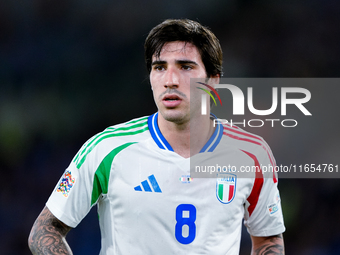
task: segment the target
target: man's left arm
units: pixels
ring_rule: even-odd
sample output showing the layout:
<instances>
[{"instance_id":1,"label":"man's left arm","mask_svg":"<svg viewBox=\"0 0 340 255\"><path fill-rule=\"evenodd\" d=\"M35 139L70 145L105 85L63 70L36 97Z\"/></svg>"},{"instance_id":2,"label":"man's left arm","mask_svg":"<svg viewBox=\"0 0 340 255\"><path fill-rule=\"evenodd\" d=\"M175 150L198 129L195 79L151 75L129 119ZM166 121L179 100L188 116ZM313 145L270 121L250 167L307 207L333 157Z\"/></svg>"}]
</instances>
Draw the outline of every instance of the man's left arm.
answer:
<instances>
[{"instance_id":1,"label":"man's left arm","mask_svg":"<svg viewBox=\"0 0 340 255\"><path fill-rule=\"evenodd\" d=\"M251 236L252 244L252 250L251 255L283 255L285 254L284 249L284 243L282 234L266 237L261 237Z\"/></svg>"}]
</instances>

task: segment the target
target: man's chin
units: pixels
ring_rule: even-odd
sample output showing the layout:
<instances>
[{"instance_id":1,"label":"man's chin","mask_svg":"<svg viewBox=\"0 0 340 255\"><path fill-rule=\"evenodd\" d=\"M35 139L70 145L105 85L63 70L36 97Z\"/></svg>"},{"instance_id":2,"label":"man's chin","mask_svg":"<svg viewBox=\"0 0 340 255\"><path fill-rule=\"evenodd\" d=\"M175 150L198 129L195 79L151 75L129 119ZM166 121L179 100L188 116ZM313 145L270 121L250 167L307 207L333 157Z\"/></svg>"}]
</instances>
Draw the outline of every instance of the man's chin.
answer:
<instances>
[{"instance_id":1,"label":"man's chin","mask_svg":"<svg viewBox=\"0 0 340 255\"><path fill-rule=\"evenodd\" d=\"M190 116L186 116L185 114L177 112L161 112L162 117L167 121L172 122L178 124L182 124L190 120Z\"/></svg>"}]
</instances>

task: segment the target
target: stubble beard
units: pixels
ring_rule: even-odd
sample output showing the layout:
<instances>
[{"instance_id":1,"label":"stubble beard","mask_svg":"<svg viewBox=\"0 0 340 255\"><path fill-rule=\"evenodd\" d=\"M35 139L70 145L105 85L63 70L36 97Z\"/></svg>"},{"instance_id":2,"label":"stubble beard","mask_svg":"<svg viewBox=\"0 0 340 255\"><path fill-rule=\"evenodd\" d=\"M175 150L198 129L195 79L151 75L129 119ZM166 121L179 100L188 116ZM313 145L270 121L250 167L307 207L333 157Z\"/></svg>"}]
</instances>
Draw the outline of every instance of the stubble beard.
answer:
<instances>
[{"instance_id":1,"label":"stubble beard","mask_svg":"<svg viewBox=\"0 0 340 255\"><path fill-rule=\"evenodd\" d=\"M186 113L179 110L170 110L166 109L168 110L162 111L160 109L160 113L165 120L180 125L190 121L190 110L186 111L187 113L186 115Z\"/></svg>"}]
</instances>

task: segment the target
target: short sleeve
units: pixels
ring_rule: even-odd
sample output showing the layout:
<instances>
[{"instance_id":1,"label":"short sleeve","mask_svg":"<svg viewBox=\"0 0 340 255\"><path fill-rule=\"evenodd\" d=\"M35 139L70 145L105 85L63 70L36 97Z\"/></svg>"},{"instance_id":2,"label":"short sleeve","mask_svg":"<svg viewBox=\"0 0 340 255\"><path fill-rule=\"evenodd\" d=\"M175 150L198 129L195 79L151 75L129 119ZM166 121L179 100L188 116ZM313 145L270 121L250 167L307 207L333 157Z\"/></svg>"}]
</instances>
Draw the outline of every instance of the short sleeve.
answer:
<instances>
[{"instance_id":1,"label":"short sleeve","mask_svg":"<svg viewBox=\"0 0 340 255\"><path fill-rule=\"evenodd\" d=\"M89 155L85 161L81 165L78 160L73 160L65 171L54 189L47 202L46 205L53 215L70 227L76 227L87 214L95 203L93 201L92 196L96 167L93 163L92 159L93 155Z\"/></svg>"},{"instance_id":2,"label":"short sleeve","mask_svg":"<svg viewBox=\"0 0 340 255\"><path fill-rule=\"evenodd\" d=\"M273 174L272 170L275 165L275 160L268 146L266 149L262 149L258 156L254 161L259 167L261 172L257 174L254 180L253 189L246 202L245 209L244 223L249 233L254 236L270 236L283 233L285 229L281 205L281 200L278 188L278 184L277 175Z\"/></svg>"}]
</instances>

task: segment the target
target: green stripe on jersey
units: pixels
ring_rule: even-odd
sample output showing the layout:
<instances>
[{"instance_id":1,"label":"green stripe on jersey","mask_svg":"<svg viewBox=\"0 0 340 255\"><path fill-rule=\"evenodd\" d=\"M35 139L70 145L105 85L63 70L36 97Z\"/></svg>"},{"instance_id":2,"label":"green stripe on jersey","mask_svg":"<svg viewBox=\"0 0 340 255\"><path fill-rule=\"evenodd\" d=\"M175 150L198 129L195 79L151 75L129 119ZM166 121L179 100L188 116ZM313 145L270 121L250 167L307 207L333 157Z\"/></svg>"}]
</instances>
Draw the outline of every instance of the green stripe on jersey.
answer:
<instances>
[{"instance_id":1,"label":"green stripe on jersey","mask_svg":"<svg viewBox=\"0 0 340 255\"><path fill-rule=\"evenodd\" d=\"M97 169L95 173L93 184L93 187L91 201L91 206L96 203L98 199L101 194L107 194L108 190L108 186L111 167L113 160L118 153L129 146L136 143L137 142L130 142L132 143L127 143L120 146L111 151L102 161Z\"/></svg>"},{"instance_id":2,"label":"green stripe on jersey","mask_svg":"<svg viewBox=\"0 0 340 255\"><path fill-rule=\"evenodd\" d=\"M145 116L147 117L143 117L135 119L125 123L125 125L127 125L143 121L147 120L149 117L150 116Z\"/></svg>"},{"instance_id":3,"label":"green stripe on jersey","mask_svg":"<svg viewBox=\"0 0 340 255\"><path fill-rule=\"evenodd\" d=\"M108 133L110 133L114 131L125 130L127 130L133 128L138 127L138 125L132 125L132 124L140 122L143 122L140 124L144 125L143 124L145 125L147 122L148 117L141 117L143 118L136 119L123 124L128 127L126 127L122 129L121 128L117 128L111 127L106 129L102 132L96 135L90 139L84 144L75 157L73 161L73 162L77 162L78 165L79 159L86 151L89 146L99 137ZM133 126L128 126L131 125Z\"/></svg>"},{"instance_id":4,"label":"green stripe on jersey","mask_svg":"<svg viewBox=\"0 0 340 255\"><path fill-rule=\"evenodd\" d=\"M136 124L132 126L125 127L115 128L111 127L107 128L104 132L120 131L132 130L130 129L141 127L147 124L147 121L143 122L138 124Z\"/></svg>"},{"instance_id":5,"label":"green stripe on jersey","mask_svg":"<svg viewBox=\"0 0 340 255\"><path fill-rule=\"evenodd\" d=\"M221 198L219 199L223 201L223 197L224 185L223 184L219 184L218 189L218 197Z\"/></svg>"},{"instance_id":6,"label":"green stripe on jersey","mask_svg":"<svg viewBox=\"0 0 340 255\"><path fill-rule=\"evenodd\" d=\"M147 117L146 117L126 123L125 125L129 125L131 126L126 126L115 128L108 128L91 139L86 143L83 146L76 156L73 161L76 165L78 169L81 167L85 160L87 156L94 148L98 143L107 138L109 138L117 136L125 136L138 134L148 130L147 121ZM131 130L131 132L127 131ZM140 122L142 123L137 123ZM133 124L136 123L138 124ZM135 129L137 130L132 130Z\"/></svg>"}]
</instances>

